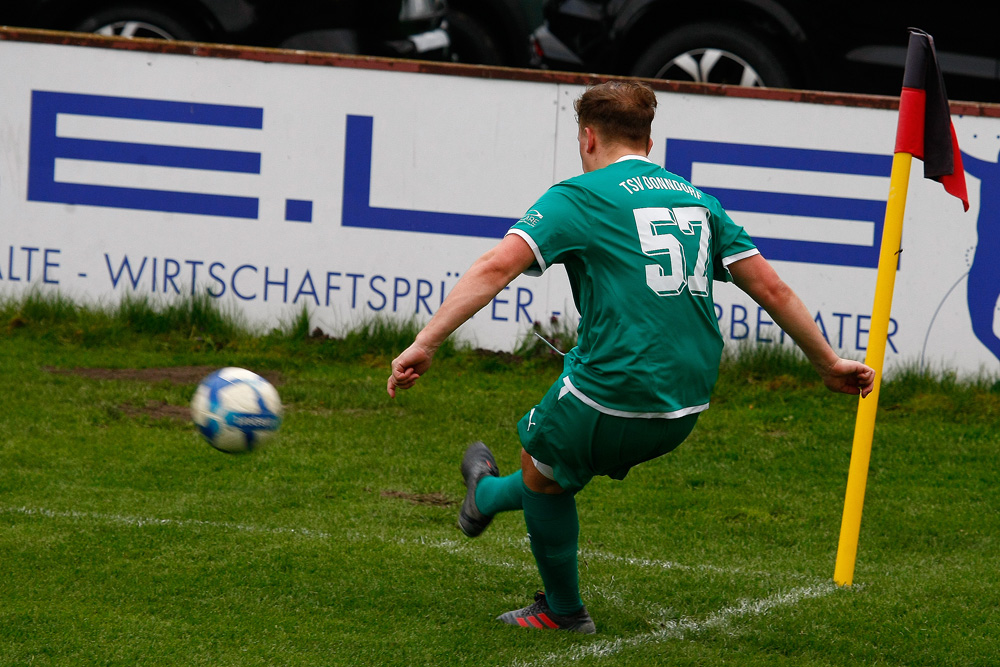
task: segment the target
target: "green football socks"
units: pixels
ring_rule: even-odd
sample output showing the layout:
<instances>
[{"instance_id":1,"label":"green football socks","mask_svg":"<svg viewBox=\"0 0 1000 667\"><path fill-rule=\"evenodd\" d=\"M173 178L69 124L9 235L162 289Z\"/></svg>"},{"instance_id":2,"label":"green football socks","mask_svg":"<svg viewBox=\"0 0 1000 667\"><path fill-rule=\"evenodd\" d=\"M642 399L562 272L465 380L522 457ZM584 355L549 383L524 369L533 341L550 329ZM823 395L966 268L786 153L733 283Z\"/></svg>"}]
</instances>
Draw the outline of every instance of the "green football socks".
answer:
<instances>
[{"instance_id":1,"label":"green football socks","mask_svg":"<svg viewBox=\"0 0 1000 667\"><path fill-rule=\"evenodd\" d=\"M475 498L477 507L480 512L488 516L492 516L500 512L522 509L522 473L520 470L515 473L502 477L496 477L486 476L479 480L476 490Z\"/></svg>"},{"instance_id":2,"label":"green football socks","mask_svg":"<svg viewBox=\"0 0 1000 667\"><path fill-rule=\"evenodd\" d=\"M481 513L492 516L500 512L523 509L526 524L531 540L531 546L545 589L547 603L555 614L571 615L583 607L579 592L578 553L579 525L574 494L564 493L556 495L537 493L529 489L523 484L521 471L502 477L485 477L479 480L476 491L476 505Z\"/></svg>"},{"instance_id":3,"label":"green football socks","mask_svg":"<svg viewBox=\"0 0 1000 667\"><path fill-rule=\"evenodd\" d=\"M580 610L583 605L579 591L579 578L577 557L579 533L579 524L574 494L564 493L556 495L537 493L523 486L523 508L525 520L531 541L531 547L544 584L547 605L558 615L570 615Z\"/></svg>"}]
</instances>

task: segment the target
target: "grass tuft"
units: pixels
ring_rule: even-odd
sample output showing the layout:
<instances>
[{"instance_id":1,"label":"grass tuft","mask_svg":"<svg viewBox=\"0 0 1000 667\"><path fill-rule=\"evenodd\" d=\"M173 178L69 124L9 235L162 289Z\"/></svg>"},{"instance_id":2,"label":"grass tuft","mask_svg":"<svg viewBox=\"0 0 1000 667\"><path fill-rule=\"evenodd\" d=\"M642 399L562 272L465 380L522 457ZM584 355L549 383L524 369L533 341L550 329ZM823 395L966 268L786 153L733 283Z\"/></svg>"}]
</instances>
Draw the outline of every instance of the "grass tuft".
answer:
<instances>
[{"instance_id":1,"label":"grass tuft","mask_svg":"<svg viewBox=\"0 0 1000 667\"><path fill-rule=\"evenodd\" d=\"M109 313L110 320L125 327L138 334L160 335L179 333L194 337L210 336L221 341L228 341L254 334L236 310L225 312L217 300L206 294L198 294L163 300L155 300L145 295L126 294Z\"/></svg>"},{"instance_id":2,"label":"grass tuft","mask_svg":"<svg viewBox=\"0 0 1000 667\"><path fill-rule=\"evenodd\" d=\"M79 319L81 309L77 304L64 295L57 293L46 294L36 290L28 290L21 298L11 297L4 297L0 302L0 318L7 322L8 329L17 329L34 326L39 327L56 326Z\"/></svg>"},{"instance_id":3,"label":"grass tuft","mask_svg":"<svg viewBox=\"0 0 1000 667\"><path fill-rule=\"evenodd\" d=\"M806 382L817 381L815 370L798 348L794 346L778 345L760 345L746 342L730 346L724 350L720 371L721 376L741 379L752 383L783 376Z\"/></svg>"},{"instance_id":4,"label":"grass tuft","mask_svg":"<svg viewBox=\"0 0 1000 667\"><path fill-rule=\"evenodd\" d=\"M303 305L303 307L294 315L292 319L283 326L281 326L271 332L272 334L293 341L307 341L313 334L311 327L311 317L309 312L307 306Z\"/></svg>"},{"instance_id":5,"label":"grass tuft","mask_svg":"<svg viewBox=\"0 0 1000 667\"><path fill-rule=\"evenodd\" d=\"M533 322L531 330L522 337L515 347L514 354L521 358L550 360L562 365L562 356L577 344L578 335L575 327L565 318L552 316L546 324L540 321Z\"/></svg>"}]
</instances>

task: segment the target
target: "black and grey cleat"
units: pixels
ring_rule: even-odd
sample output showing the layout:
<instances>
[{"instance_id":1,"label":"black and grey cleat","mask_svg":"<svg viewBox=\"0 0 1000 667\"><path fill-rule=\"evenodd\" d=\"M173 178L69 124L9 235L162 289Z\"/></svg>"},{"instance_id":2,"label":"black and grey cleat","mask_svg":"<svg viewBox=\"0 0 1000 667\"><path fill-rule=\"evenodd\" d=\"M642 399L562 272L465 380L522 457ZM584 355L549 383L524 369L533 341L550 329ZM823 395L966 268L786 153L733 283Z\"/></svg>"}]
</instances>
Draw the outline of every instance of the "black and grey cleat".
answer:
<instances>
[{"instance_id":1,"label":"black and grey cleat","mask_svg":"<svg viewBox=\"0 0 1000 667\"><path fill-rule=\"evenodd\" d=\"M508 624L517 625L527 628L565 630L585 634L596 634L596 627L586 608L582 607L579 611L569 615L559 615L551 611L546 601L545 594L538 591L535 595L535 602L526 607L503 614L496 619Z\"/></svg>"},{"instance_id":2,"label":"black and grey cleat","mask_svg":"<svg viewBox=\"0 0 1000 667\"><path fill-rule=\"evenodd\" d=\"M478 441L469 445L463 457L461 465L461 471L467 490L466 496L459 513L458 526L466 536L475 537L481 534L492 520L493 516L488 516L480 512L476 504L475 497L478 482L485 476L499 476L499 470L491 450L483 443Z\"/></svg>"}]
</instances>

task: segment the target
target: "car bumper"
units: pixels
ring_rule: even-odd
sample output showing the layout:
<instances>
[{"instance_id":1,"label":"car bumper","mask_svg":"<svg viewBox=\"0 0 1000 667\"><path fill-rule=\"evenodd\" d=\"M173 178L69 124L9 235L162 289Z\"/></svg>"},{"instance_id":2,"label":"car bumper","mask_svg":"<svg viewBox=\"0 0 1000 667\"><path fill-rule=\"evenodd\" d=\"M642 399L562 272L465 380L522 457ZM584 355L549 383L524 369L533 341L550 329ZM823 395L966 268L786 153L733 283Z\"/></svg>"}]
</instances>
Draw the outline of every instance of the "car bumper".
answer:
<instances>
[{"instance_id":1,"label":"car bumper","mask_svg":"<svg viewBox=\"0 0 1000 667\"><path fill-rule=\"evenodd\" d=\"M532 65L536 67L546 67L556 65L570 66L575 69L584 65L583 61L550 31L547 24L542 24L531 34L532 54Z\"/></svg>"},{"instance_id":2,"label":"car bumper","mask_svg":"<svg viewBox=\"0 0 1000 667\"><path fill-rule=\"evenodd\" d=\"M386 45L393 54L402 58L424 58L437 59L445 56L451 47L451 38L443 27L409 36L405 39L398 39L390 42Z\"/></svg>"}]
</instances>

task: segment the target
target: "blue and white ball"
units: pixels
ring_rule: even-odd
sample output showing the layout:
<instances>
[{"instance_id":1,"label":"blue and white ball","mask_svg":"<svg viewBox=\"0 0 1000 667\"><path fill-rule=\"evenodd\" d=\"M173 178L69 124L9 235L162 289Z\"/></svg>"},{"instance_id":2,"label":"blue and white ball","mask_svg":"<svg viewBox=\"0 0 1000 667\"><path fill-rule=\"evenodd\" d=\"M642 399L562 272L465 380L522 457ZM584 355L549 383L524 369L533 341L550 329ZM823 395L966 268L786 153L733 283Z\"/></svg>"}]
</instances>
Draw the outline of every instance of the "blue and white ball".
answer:
<instances>
[{"instance_id":1,"label":"blue and white ball","mask_svg":"<svg viewBox=\"0 0 1000 667\"><path fill-rule=\"evenodd\" d=\"M275 434L281 424L283 408L277 391L267 380L255 373L242 368L226 367L213 373L204 378L197 388L191 403L192 418L200 433L210 445L219 450L230 453L249 452L259 447Z\"/></svg>"}]
</instances>

